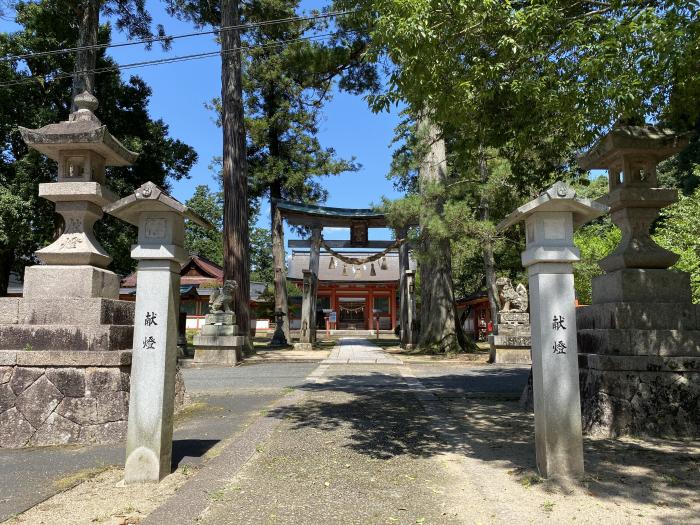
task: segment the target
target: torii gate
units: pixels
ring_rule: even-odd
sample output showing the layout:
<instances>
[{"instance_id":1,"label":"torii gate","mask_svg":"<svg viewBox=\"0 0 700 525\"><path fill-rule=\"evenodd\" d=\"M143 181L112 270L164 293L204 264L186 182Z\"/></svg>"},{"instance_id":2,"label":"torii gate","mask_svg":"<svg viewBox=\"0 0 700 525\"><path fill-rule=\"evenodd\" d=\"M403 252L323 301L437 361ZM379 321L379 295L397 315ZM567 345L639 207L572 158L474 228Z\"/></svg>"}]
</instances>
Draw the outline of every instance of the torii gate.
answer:
<instances>
[{"instance_id":1,"label":"torii gate","mask_svg":"<svg viewBox=\"0 0 700 525\"><path fill-rule=\"evenodd\" d=\"M338 208L299 203L283 200L275 200L276 205L282 216L290 225L306 227L311 231L310 238L305 240L290 240L287 245L291 248L310 248L309 268L303 271L303 289L300 342L311 344L316 341L316 308L320 254L322 241L321 232L324 227L350 228L350 240L322 240L329 249L357 248L366 248L384 250L396 248L399 254L400 280L399 287L400 293L399 316L402 346L410 346L415 344L415 295L413 289L413 273L409 268L409 243L386 240L368 240L368 228L389 228L385 215L372 209ZM405 239L408 229L396 229L396 240Z\"/></svg>"}]
</instances>

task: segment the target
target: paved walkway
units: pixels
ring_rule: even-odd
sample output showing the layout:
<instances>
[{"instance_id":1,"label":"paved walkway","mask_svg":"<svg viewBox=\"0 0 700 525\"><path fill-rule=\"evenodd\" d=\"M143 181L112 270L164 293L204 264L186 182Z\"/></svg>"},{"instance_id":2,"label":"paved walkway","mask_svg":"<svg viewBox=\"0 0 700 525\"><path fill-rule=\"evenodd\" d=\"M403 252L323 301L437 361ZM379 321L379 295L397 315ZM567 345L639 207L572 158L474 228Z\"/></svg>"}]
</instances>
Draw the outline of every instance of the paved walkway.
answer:
<instances>
[{"instance_id":1,"label":"paved walkway","mask_svg":"<svg viewBox=\"0 0 700 525\"><path fill-rule=\"evenodd\" d=\"M347 337L339 339L337 344L331 352L330 357L321 363L326 364L372 364L401 365L404 363L399 359L386 353L379 347L366 339L360 339Z\"/></svg>"},{"instance_id":2,"label":"paved walkway","mask_svg":"<svg viewBox=\"0 0 700 525\"><path fill-rule=\"evenodd\" d=\"M312 363L261 364L253 366L226 368L208 368L183 370L187 390L193 402L188 411L176 417L176 426L173 445L173 466L185 464L196 466L203 463L209 450L233 434L242 430L264 410L281 397L287 389L299 386L316 366ZM114 465L121 466L124 460L124 444L109 445L50 447L27 449L0 449L0 522L39 503L60 490L61 480L80 472Z\"/></svg>"}]
</instances>

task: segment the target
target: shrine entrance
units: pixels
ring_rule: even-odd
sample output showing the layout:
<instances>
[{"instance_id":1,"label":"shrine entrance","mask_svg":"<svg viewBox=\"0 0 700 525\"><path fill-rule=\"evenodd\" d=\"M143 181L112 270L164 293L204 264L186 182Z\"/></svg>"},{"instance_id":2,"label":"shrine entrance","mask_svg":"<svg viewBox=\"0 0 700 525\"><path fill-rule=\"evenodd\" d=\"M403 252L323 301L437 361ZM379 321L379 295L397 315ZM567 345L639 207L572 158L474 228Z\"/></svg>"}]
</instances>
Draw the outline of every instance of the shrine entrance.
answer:
<instances>
[{"instance_id":1,"label":"shrine entrance","mask_svg":"<svg viewBox=\"0 0 700 525\"><path fill-rule=\"evenodd\" d=\"M338 297L338 329L345 330L359 330L369 329L368 322L368 316L366 298L362 297Z\"/></svg>"},{"instance_id":2,"label":"shrine entrance","mask_svg":"<svg viewBox=\"0 0 700 525\"><path fill-rule=\"evenodd\" d=\"M287 245L292 251L288 264L288 274L283 267L276 268L274 273L284 275L277 286L286 289L287 279L298 286L302 293L300 308L290 310L288 314L289 328L298 331L300 344L313 344L316 340L316 328L325 326L330 335L335 330L378 330L390 334L400 328L402 345L412 345L415 334L415 304L413 279L406 228L395 229L393 239L381 240L369 239L368 229L389 227L386 216L377 210L365 209L333 208L275 199L276 209L288 224L305 230L309 235L308 239L290 240ZM324 237L324 228L349 231L348 239L329 239Z\"/></svg>"}]
</instances>

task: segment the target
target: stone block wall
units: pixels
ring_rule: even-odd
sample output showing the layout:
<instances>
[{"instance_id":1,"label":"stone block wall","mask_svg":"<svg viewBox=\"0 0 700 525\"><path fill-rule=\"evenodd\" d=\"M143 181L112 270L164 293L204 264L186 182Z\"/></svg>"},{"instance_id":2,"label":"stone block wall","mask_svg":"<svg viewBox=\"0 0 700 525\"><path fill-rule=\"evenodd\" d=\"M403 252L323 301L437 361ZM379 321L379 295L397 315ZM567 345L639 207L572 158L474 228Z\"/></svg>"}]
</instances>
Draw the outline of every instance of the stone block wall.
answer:
<instances>
[{"instance_id":1,"label":"stone block wall","mask_svg":"<svg viewBox=\"0 0 700 525\"><path fill-rule=\"evenodd\" d=\"M620 303L597 304L577 309L579 364L583 430L590 435L613 437L624 435L676 438L697 438L700 434L700 305L685 303Z\"/></svg>"},{"instance_id":2,"label":"stone block wall","mask_svg":"<svg viewBox=\"0 0 700 525\"><path fill-rule=\"evenodd\" d=\"M0 351L0 448L13 448L73 444L122 443L126 436L129 402L131 351L82 352ZM185 394L184 383L179 370L176 379L176 409L183 406Z\"/></svg>"},{"instance_id":3,"label":"stone block wall","mask_svg":"<svg viewBox=\"0 0 700 525\"><path fill-rule=\"evenodd\" d=\"M128 411L131 352L91 352L86 356L81 352L24 352L2 351L0 359L0 447L10 448L70 444L108 443L121 442L125 437Z\"/></svg>"},{"instance_id":4,"label":"stone block wall","mask_svg":"<svg viewBox=\"0 0 700 525\"><path fill-rule=\"evenodd\" d=\"M688 357L684 358L658 357L599 356L582 354L579 358L583 429L589 435L608 437L627 435L679 438L692 438L700 435L700 358Z\"/></svg>"}]
</instances>

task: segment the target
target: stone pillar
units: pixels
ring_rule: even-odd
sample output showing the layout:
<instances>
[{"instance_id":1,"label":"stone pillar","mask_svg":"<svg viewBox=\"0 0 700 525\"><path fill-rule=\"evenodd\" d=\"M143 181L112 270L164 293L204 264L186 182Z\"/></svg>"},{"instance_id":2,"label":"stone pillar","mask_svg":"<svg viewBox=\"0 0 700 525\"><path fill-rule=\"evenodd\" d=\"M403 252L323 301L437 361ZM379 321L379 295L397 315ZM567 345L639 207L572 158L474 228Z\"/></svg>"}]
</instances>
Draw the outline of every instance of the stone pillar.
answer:
<instances>
[{"instance_id":1,"label":"stone pillar","mask_svg":"<svg viewBox=\"0 0 700 525\"><path fill-rule=\"evenodd\" d=\"M537 465L542 476L548 478L580 478L584 472L577 354L575 298L572 263L579 260L579 253L573 242L573 227L601 215L607 210L604 206L576 197L575 192L560 181L538 198L518 208L499 225L499 230L524 220L526 224L526 249L522 255L522 263L528 270L530 296L533 385L535 416L535 432Z\"/></svg>"},{"instance_id":2,"label":"stone pillar","mask_svg":"<svg viewBox=\"0 0 700 525\"><path fill-rule=\"evenodd\" d=\"M303 292L300 337L300 342L305 343L312 344L316 342L316 318L318 279L320 260L321 226L314 226L312 230L309 260L309 270L303 270Z\"/></svg>"},{"instance_id":3,"label":"stone pillar","mask_svg":"<svg viewBox=\"0 0 700 525\"><path fill-rule=\"evenodd\" d=\"M404 273L404 281L406 308L406 320L405 341L402 346L407 349L414 349L417 343L417 331L415 327L415 322L417 316L415 298L415 270L406 270Z\"/></svg>"},{"instance_id":4,"label":"stone pillar","mask_svg":"<svg viewBox=\"0 0 700 525\"><path fill-rule=\"evenodd\" d=\"M132 248L132 257L138 261L137 274L137 287L129 411L126 451L125 483L157 482L171 472L173 421L177 356L177 331L180 291L180 269L187 257L183 247L185 217L205 227L209 224L151 183L146 183L133 194L111 205L106 211L130 223L138 225L138 244Z\"/></svg>"},{"instance_id":5,"label":"stone pillar","mask_svg":"<svg viewBox=\"0 0 700 525\"><path fill-rule=\"evenodd\" d=\"M311 313L312 305L312 272L307 269L302 269L302 296L301 321L299 335L299 341L298 345L302 345L307 349L311 349L311 345L312 345L310 325L312 317Z\"/></svg>"}]
</instances>

